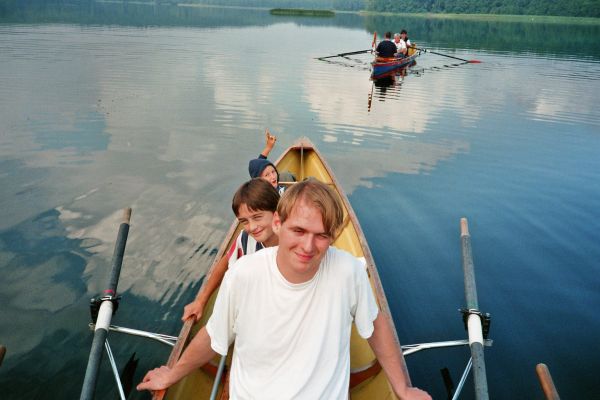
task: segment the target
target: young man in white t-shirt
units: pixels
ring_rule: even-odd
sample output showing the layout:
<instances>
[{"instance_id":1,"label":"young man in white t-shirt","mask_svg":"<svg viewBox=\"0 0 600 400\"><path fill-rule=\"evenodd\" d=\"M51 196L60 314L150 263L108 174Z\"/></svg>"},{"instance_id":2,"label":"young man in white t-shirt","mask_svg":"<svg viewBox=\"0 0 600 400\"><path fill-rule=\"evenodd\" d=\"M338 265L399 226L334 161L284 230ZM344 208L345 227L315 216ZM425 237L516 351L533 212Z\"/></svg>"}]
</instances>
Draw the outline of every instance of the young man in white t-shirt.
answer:
<instances>
[{"instance_id":1,"label":"young man in white t-shirt","mask_svg":"<svg viewBox=\"0 0 600 400\"><path fill-rule=\"evenodd\" d=\"M194 301L184 307L183 321L193 317L196 322L201 318L206 304L215 290L219 287L227 269L243 256L254 253L262 248L276 246L278 242L278 236L273 232L272 221L279 199L279 195L276 189L266 180L259 178L255 178L242 184L235 193L232 202L232 209L243 229L226 254L212 270L205 284Z\"/></svg>"},{"instance_id":2,"label":"young man in white t-shirt","mask_svg":"<svg viewBox=\"0 0 600 400\"><path fill-rule=\"evenodd\" d=\"M199 331L173 368L164 367L149 371L137 388L141 390L158 390L165 389L208 361L217 353L225 356L231 343L235 340L230 386L231 399L347 399L350 368L350 353L349 349L351 326L354 321L361 336L368 340L399 399L431 399L427 393L407 385L401 361L401 355L386 317L379 312L364 266L354 256L330 246L343 224L343 210L339 199L330 187L315 180L308 180L296 184L286 191L273 218L273 228L279 237L279 246L244 257L225 276L211 317L206 327Z\"/></svg>"}]
</instances>

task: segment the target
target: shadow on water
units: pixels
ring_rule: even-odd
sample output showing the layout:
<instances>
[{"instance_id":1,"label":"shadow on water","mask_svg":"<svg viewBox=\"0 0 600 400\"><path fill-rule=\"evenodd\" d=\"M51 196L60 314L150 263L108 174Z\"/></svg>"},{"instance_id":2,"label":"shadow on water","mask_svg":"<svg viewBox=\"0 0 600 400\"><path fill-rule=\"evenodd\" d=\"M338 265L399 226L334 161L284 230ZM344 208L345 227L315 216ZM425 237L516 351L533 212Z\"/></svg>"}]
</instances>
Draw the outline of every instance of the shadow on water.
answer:
<instances>
[{"instance_id":1,"label":"shadow on water","mask_svg":"<svg viewBox=\"0 0 600 400\"><path fill-rule=\"evenodd\" d=\"M109 260L95 254L95 247L100 244L98 240L89 238L75 239L71 238L58 209L49 209L0 233L0 272L3 277L3 288L0 292L0 302L4 305L0 318L0 336L7 349L7 357L2 366L0 381L4 398L76 398L79 394L83 380L88 353L93 335L88 326L90 319L88 306L90 297L89 287L103 287L107 282L110 272ZM149 299L126 290L120 294L122 298L120 306L112 324L176 336L181 323L177 317L166 318L171 312L178 312L191 301L202 283L201 279L188 285L178 285L149 306ZM110 340L118 367L122 369L133 352L137 354L139 365L129 382L135 385L146 371L164 362L171 350L168 346L143 339L112 333ZM95 398L114 398L118 396L107 358L104 353ZM94 274L86 274L86 267L94 257L100 265ZM146 398L146 394L138 394L134 390L129 398ZM207 250L213 255L214 249L200 245ZM153 310L151 314L140 312L149 308Z\"/></svg>"}]
</instances>

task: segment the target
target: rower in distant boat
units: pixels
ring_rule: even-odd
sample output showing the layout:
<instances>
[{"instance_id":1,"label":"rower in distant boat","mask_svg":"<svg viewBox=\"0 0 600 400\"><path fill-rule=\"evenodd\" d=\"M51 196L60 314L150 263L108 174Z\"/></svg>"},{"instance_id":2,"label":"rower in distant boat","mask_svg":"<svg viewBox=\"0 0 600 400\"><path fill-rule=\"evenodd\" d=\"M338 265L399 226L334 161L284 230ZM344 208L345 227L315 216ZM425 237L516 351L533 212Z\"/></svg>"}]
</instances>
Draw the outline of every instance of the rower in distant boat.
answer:
<instances>
[{"instance_id":1,"label":"rower in distant boat","mask_svg":"<svg viewBox=\"0 0 600 400\"><path fill-rule=\"evenodd\" d=\"M386 32L384 36L384 40L380 42L377 46L376 51L378 57L385 58L390 58L394 57L397 52L397 47L391 39L391 32Z\"/></svg>"},{"instance_id":2,"label":"rower in distant boat","mask_svg":"<svg viewBox=\"0 0 600 400\"><path fill-rule=\"evenodd\" d=\"M398 48L398 56L400 56L404 57L411 54L409 53L409 49L412 45L408 37L407 31L403 29L400 33L399 37L399 41L397 46Z\"/></svg>"},{"instance_id":3,"label":"rower in distant boat","mask_svg":"<svg viewBox=\"0 0 600 400\"><path fill-rule=\"evenodd\" d=\"M401 41L401 37L399 33L395 33L394 36L394 44L396 45L397 49L396 57L404 57L406 53L406 50L405 47L403 52L403 46L405 46L405 44L402 44Z\"/></svg>"}]
</instances>

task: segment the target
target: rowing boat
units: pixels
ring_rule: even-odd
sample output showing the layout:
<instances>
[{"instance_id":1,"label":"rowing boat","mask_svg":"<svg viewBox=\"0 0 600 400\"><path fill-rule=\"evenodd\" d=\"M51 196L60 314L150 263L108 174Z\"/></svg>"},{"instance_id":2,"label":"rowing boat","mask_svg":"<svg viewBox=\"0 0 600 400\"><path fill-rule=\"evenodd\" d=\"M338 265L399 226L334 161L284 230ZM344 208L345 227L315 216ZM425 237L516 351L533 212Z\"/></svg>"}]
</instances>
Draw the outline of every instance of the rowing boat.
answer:
<instances>
[{"instance_id":1,"label":"rowing boat","mask_svg":"<svg viewBox=\"0 0 600 400\"><path fill-rule=\"evenodd\" d=\"M313 144L304 137L287 149L276 163L278 171L288 171L299 181L309 177L315 178L331 186L341 199L344 207L345 225L332 245L344 250L365 261L373 292L376 298L381 312L388 320L395 334L395 329L389 310L387 301L369 248L356 216L345 194L328 165ZM393 390L367 341L361 337L353 325L350 346L351 357L350 396L353 400L372 399L394 399ZM160 400L164 398L180 400L187 399L228 399L228 368L231 362L231 350L229 356L219 361L218 356L206 365L190 374L165 392L155 393L153 399ZM188 320L184 325L167 363L170 366L174 365L193 336L207 321L210 316L217 294L215 291L207 305L203 316L196 324ZM235 220L231 227L208 274L209 276L216 264L224 255L241 230L241 225ZM410 382L404 359L402 357L402 366L407 382ZM400 344L396 336L395 344L400 351ZM282 185L293 185L293 182L281 182ZM218 365L225 365L220 370Z\"/></svg>"},{"instance_id":2,"label":"rowing boat","mask_svg":"<svg viewBox=\"0 0 600 400\"><path fill-rule=\"evenodd\" d=\"M409 56L401 58L393 57L386 58L380 57L376 57L374 61L371 63L372 67L371 79L375 80L383 77L397 70L415 63L417 58L421 53L421 51L410 48L409 51Z\"/></svg>"}]
</instances>

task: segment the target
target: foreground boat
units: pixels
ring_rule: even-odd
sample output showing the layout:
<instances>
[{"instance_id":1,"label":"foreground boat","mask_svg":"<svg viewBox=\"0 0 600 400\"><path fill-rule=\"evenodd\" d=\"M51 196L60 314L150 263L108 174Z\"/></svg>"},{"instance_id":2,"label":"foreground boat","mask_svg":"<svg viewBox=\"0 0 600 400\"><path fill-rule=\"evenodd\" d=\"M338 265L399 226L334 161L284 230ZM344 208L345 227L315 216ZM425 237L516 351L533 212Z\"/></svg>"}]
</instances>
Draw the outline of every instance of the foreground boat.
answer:
<instances>
[{"instance_id":1,"label":"foreground boat","mask_svg":"<svg viewBox=\"0 0 600 400\"><path fill-rule=\"evenodd\" d=\"M365 260L372 287L381 310L393 328L394 324L390 315L386 298L370 251L357 219L344 193L329 167L315 147L306 139L301 139L285 151L276 164L278 170L290 172L300 181L308 177L313 177L331 186L340 197L344 205L345 226L332 245ZM349 393L353 400L368 399L382 399L395 398L391 387L385 374L366 340L360 337L353 325L351 340L351 372ZM227 373L231 358L231 350L226 360L215 358L213 362L194 372L172 387L165 393L156 393L154 399L223 399L228 398L227 383ZM197 324L186 321L168 361L169 367L175 363L193 336L209 319L216 296L215 292L207 305L203 318ZM236 220L231 227L223 243L215 260L219 260L225 253L235 239L241 227ZM402 358L403 366L407 381L409 382L407 369ZM396 336L396 345L400 350L400 344ZM283 182L284 185L293 185L293 182Z\"/></svg>"},{"instance_id":2,"label":"foreground boat","mask_svg":"<svg viewBox=\"0 0 600 400\"><path fill-rule=\"evenodd\" d=\"M102 354L102 346L106 350L121 400L126 400L131 386L122 384L122 380L131 383L137 362L134 353L120 375L108 339L108 333L113 332L147 338L173 347L167 364L172 366L179 358L192 337L208 321L216 296L216 292L207 304L203 318L196 325L189 321L185 323L178 337L112 325L111 318L116 311L121 296L117 294L117 286L127 238L131 209L126 209L117 237L108 288L101 297L92 300L90 307L92 318L91 328L95 332L82 389L80 400L93 400ZM488 337L490 325L490 315L479 311L468 225L464 217L461 221L461 238L466 307L460 310L469 338L449 341L405 345L401 347L403 354L401 362L406 381L410 383L404 357L425 350L466 346L470 347L471 354L458 384L454 386L449 371L444 368L442 373L448 394L452 394L452 399L458 399L472 368L476 400L489 400L483 349L493 343ZM373 291L381 312L388 320L395 333L387 302L369 249L357 219L342 189L318 151L307 139L303 139L285 151L276 164L280 172L291 172L298 181L311 176L330 185L340 197L344 205L345 225L333 245L364 259ZM351 360L351 373L349 385L349 395L352 400L371 399L395 399L394 394L384 372L377 361L366 340L362 339L353 327L350 346ZM228 399L228 374L232 351L227 357L216 358L192 373L168 390L154 393L154 399ZM236 220L231 227L215 260L220 260L241 228ZM289 186L295 182L280 182ZM396 336L395 345L401 346Z\"/></svg>"},{"instance_id":3,"label":"foreground boat","mask_svg":"<svg viewBox=\"0 0 600 400\"><path fill-rule=\"evenodd\" d=\"M399 69L412 65L416 62L416 58L421 54L421 51L412 49L410 49L412 54L406 57L402 58L398 58L394 57L388 58L376 57L374 61L371 63L372 67L371 79L375 80L387 76L387 75L396 71Z\"/></svg>"}]
</instances>

